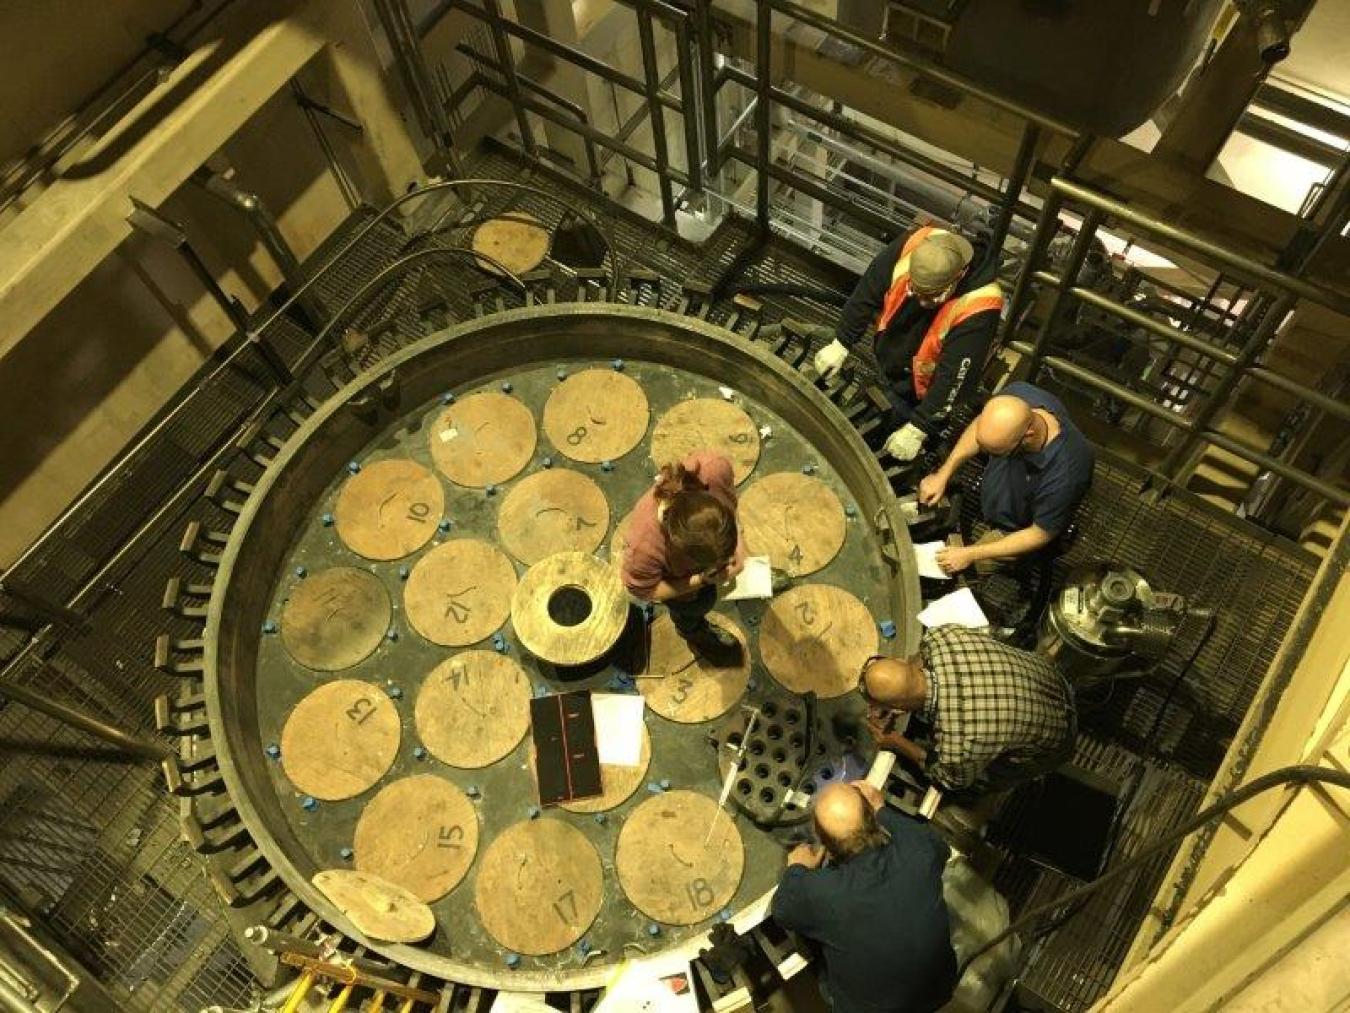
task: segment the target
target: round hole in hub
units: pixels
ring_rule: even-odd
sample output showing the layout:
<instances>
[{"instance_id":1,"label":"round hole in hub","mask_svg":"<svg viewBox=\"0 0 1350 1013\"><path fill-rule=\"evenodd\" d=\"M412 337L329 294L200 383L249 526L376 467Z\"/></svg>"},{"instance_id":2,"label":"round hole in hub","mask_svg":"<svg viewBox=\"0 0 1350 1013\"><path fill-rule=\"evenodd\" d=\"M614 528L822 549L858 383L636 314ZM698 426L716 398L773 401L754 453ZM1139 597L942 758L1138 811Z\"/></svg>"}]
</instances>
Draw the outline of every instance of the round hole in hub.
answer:
<instances>
[{"instance_id":1,"label":"round hole in hub","mask_svg":"<svg viewBox=\"0 0 1350 1013\"><path fill-rule=\"evenodd\" d=\"M778 740L782 738L783 730L781 726L775 724L769 726L766 730L766 737L772 740Z\"/></svg>"},{"instance_id":2,"label":"round hole in hub","mask_svg":"<svg viewBox=\"0 0 1350 1013\"><path fill-rule=\"evenodd\" d=\"M808 795L814 795L816 788L814 781L807 781L801 786L804 793Z\"/></svg>"},{"instance_id":3,"label":"round hole in hub","mask_svg":"<svg viewBox=\"0 0 1350 1013\"><path fill-rule=\"evenodd\" d=\"M756 777L760 779L764 779L768 777L769 773L769 767L765 764L758 764L754 769Z\"/></svg>"},{"instance_id":4,"label":"round hole in hub","mask_svg":"<svg viewBox=\"0 0 1350 1013\"><path fill-rule=\"evenodd\" d=\"M801 716L797 710L793 709L789 709L784 712L783 719L787 725L792 725L797 724Z\"/></svg>"},{"instance_id":5,"label":"round hole in hub","mask_svg":"<svg viewBox=\"0 0 1350 1013\"><path fill-rule=\"evenodd\" d=\"M793 732L789 738L789 745L794 749L800 749L804 743L804 736L798 732Z\"/></svg>"},{"instance_id":6,"label":"round hole in hub","mask_svg":"<svg viewBox=\"0 0 1350 1013\"><path fill-rule=\"evenodd\" d=\"M825 780L833 779L834 774L832 768L828 767L824 767L820 772L820 777Z\"/></svg>"},{"instance_id":7,"label":"round hole in hub","mask_svg":"<svg viewBox=\"0 0 1350 1013\"><path fill-rule=\"evenodd\" d=\"M777 706L771 701L767 701L761 705L761 712L764 717L771 718L777 714Z\"/></svg>"},{"instance_id":8,"label":"round hole in hub","mask_svg":"<svg viewBox=\"0 0 1350 1013\"><path fill-rule=\"evenodd\" d=\"M737 783L737 789L740 794L745 795L750 795L752 788L751 782L748 779L742 778Z\"/></svg>"},{"instance_id":9,"label":"round hole in hub","mask_svg":"<svg viewBox=\"0 0 1350 1013\"><path fill-rule=\"evenodd\" d=\"M760 800L766 804L772 804L775 799L775 792L770 788L767 787L760 790L759 795Z\"/></svg>"},{"instance_id":10,"label":"round hole in hub","mask_svg":"<svg viewBox=\"0 0 1350 1013\"><path fill-rule=\"evenodd\" d=\"M772 754L772 759L777 763L782 763L786 762L787 756L786 751L780 748L774 750Z\"/></svg>"},{"instance_id":11,"label":"round hole in hub","mask_svg":"<svg viewBox=\"0 0 1350 1013\"><path fill-rule=\"evenodd\" d=\"M749 748L749 752L756 757L764 754L766 747L763 741L756 739L751 741Z\"/></svg>"},{"instance_id":12,"label":"round hole in hub","mask_svg":"<svg viewBox=\"0 0 1350 1013\"><path fill-rule=\"evenodd\" d=\"M777 776L777 780L780 786L787 788L791 786L792 782L792 778L786 771L782 771Z\"/></svg>"},{"instance_id":13,"label":"round hole in hub","mask_svg":"<svg viewBox=\"0 0 1350 1013\"><path fill-rule=\"evenodd\" d=\"M592 614L593 606L589 593L583 588L573 585L564 585L554 590L550 596L547 605L548 616L560 626L573 627L582 623Z\"/></svg>"}]
</instances>

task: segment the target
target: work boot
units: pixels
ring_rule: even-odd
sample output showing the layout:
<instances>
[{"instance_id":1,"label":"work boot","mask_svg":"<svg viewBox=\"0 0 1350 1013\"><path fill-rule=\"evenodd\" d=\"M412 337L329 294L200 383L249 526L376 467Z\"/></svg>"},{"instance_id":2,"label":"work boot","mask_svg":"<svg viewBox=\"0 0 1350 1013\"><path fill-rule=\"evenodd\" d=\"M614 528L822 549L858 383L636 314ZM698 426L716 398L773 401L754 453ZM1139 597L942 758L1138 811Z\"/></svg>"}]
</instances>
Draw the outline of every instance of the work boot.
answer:
<instances>
[{"instance_id":1,"label":"work boot","mask_svg":"<svg viewBox=\"0 0 1350 1013\"><path fill-rule=\"evenodd\" d=\"M718 667L731 667L741 663L742 659L741 645L733 636L724 630L705 620L695 630L681 635L695 655Z\"/></svg>"}]
</instances>

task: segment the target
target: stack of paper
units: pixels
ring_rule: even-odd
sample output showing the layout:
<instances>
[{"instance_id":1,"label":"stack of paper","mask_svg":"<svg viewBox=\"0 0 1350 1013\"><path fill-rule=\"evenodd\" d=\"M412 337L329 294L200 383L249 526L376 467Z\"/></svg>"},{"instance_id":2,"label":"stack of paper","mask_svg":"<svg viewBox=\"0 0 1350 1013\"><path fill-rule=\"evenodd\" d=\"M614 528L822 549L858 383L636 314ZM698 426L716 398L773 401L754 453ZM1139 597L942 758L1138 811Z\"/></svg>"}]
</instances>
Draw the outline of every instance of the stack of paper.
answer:
<instances>
[{"instance_id":1,"label":"stack of paper","mask_svg":"<svg viewBox=\"0 0 1350 1013\"><path fill-rule=\"evenodd\" d=\"M591 699L599 761L602 765L635 766L640 765L645 703L645 698L638 694L605 694L593 693Z\"/></svg>"},{"instance_id":2,"label":"stack of paper","mask_svg":"<svg viewBox=\"0 0 1350 1013\"><path fill-rule=\"evenodd\" d=\"M948 546L941 541L914 544L914 549L918 570L921 577L943 580L951 579L951 575L947 574L936 561L936 554Z\"/></svg>"},{"instance_id":3,"label":"stack of paper","mask_svg":"<svg viewBox=\"0 0 1350 1013\"><path fill-rule=\"evenodd\" d=\"M762 599L772 597L772 568L768 557L749 557L730 591L724 596L725 600L732 601L748 599Z\"/></svg>"},{"instance_id":4,"label":"stack of paper","mask_svg":"<svg viewBox=\"0 0 1350 1013\"><path fill-rule=\"evenodd\" d=\"M958 625L973 628L988 627L989 622L969 588L962 588L934 601L919 613L917 617L921 624L929 628L947 625Z\"/></svg>"}]
</instances>

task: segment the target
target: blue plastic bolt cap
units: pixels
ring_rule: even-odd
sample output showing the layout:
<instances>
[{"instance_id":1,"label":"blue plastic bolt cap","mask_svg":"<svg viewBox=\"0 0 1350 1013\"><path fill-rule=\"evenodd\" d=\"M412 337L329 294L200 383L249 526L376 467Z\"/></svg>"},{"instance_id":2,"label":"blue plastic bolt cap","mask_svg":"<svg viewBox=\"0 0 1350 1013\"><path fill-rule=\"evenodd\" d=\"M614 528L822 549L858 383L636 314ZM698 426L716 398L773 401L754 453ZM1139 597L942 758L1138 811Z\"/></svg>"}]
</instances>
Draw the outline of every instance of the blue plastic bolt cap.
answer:
<instances>
[{"instance_id":1,"label":"blue plastic bolt cap","mask_svg":"<svg viewBox=\"0 0 1350 1013\"><path fill-rule=\"evenodd\" d=\"M304 796L301 801L301 806L304 810L312 812L318 808L319 804L317 800L311 796Z\"/></svg>"},{"instance_id":2,"label":"blue plastic bolt cap","mask_svg":"<svg viewBox=\"0 0 1350 1013\"><path fill-rule=\"evenodd\" d=\"M509 393L513 390L513 386L511 382L503 382L500 386L503 393Z\"/></svg>"},{"instance_id":3,"label":"blue plastic bolt cap","mask_svg":"<svg viewBox=\"0 0 1350 1013\"><path fill-rule=\"evenodd\" d=\"M584 957L592 951L592 945L584 938L578 942L577 949L580 955Z\"/></svg>"},{"instance_id":4,"label":"blue plastic bolt cap","mask_svg":"<svg viewBox=\"0 0 1350 1013\"><path fill-rule=\"evenodd\" d=\"M660 779L659 784L660 788L664 791L670 789L671 785L671 781L668 779Z\"/></svg>"},{"instance_id":5,"label":"blue plastic bolt cap","mask_svg":"<svg viewBox=\"0 0 1350 1013\"><path fill-rule=\"evenodd\" d=\"M562 380L566 378L567 374L566 370L559 366L556 370L556 376L558 380Z\"/></svg>"},{"instance_id":6,"label":"blue plastic bolt cap","mask_svg":"<svg viewBox=\"0 0 1350 1013\"><path fill-rule=\"evenodd\" d=\"M885 620L878 623L878 628L880 633L883 638L890 639L894 638L896 634L896 626L894 622L889 620Z\"/></svg>"},{"instance_id":7,"label":"blue plastic bolt cap","mask_svg":"<svg viewBox=\"0 0 1350 1013\"><path fill-rule=\"evenodd\" d=\"M353 849L348 846L343 846L339 852L341 858L345 860L351 860L354 854Z\"/></svg>"},{"instance_id":8,"label":"blue plastic bolt cap","mask_svg":"<svg viewBox=\"0 0 1350 1013\"><path fill-rule=\"evenodd\" d=\"M407 565L399 566L398 575L401 580L407 580L410 574L410 569Z\"/></svg>"},{"instance_id":9,"label":"blue plastic bolt cap","mask_svg":"<svg viewBox=\"0 0 1350 1013\"><path fill-rule=\"evenodd\" d=\"M441 404L452 404L455 400L455 395L450 392L446 392L441 395Z\"/></svg>"},{"instance_id":10,"label":"blue plastic bolt cap","mask_svg":"<svg viewBox=\"0 0 1350 1013\"><path fill-rule=\"evenodd\" d=\"M488 496L492 496L496 494L497 490L497 486L494 484L488 484L485 488L485 494Z\"/></svg>"},{"instance_id":11,"label":"blue plastic bolt cap","mask_svg":"<svg viewBox=\"0 0 1350 1013\"><path fill-rule=\"evenodd\" d=\"M403 689L399 686L395 685L388 688L388 695L394 699L401 699L403 695Z\"/></svg>"},{"instance_id":12,"label":"blue plastic bolt cap","mask_svg":"<svg viewBox=\"0 0 1350 1013\"><path fill-rule=\"evenodd\" d=\"M273 760L279 759L281 755L280 747L275 743L271 743L265 748L266 755Z\"/></svg>"},{"instance_id":13,"label":"blue plastic bolt cap","mask_svg":"<svg viewBox=\"0 0 1350 1013\"><path fill-rule=\"evenodd\" d=\"M554 462L552 456L545 456L541 463L543 467L547 469L552 467Z\"/></svg>"},{"instance_id":14,"label":"blue plastic bolt cap","mask_svg":"<svg viewBox=\"0 0 1350 1013\"><path fill-rule=\"evenodd\" d=\"M535 819L539 817L540 813L540 809L536 806L529 806L527 809L527 816L531 819Z\"/></svg>"},{"instance_id":15,"label":"blue plastic bolt cap","mask_svg":"<svg viewBox=\"0 0 1350 1013\"><path fill-rule=\"evenodd\" d=\"M353 460L349 462L347 468L350 473L355 474L361 470L361 466L359 462Z\"/></svg>"},{"instance_id":16,"label":"blue plastic bolt cap","mask_svg":"<svg viewBox=\"0 0 1350 1013\"><path fill-rule=\"evenodd\" d=\"M515 969L519 967L521 962L521 957L517 954L513 952L508 952L505 956L505 962L508 967L512 969Z\"/></svg>"},{"instance_id":17,"label":"blue plastic bolt cap","mask_svg":"<svg viewBox=\"0 0 1350 1013\"><path fill-rule=\"evenodd\" d=\"M660 793L661 789L658 783L654 782L647 782L646 788L649 792L655 794Z\"/></svg>"},{"instance_id":18,"label":"blue plastic bolt cap","mask_svg":"<svg viewBox=\"0 0 1350 1013\"><path fill-rule=\"evenodd\" d=\"M392 627L386 631L386 639L392 642L398 640L398 633L397 629Z\"/></svg>"},{"instance_id":19,"label":"blue plastic bolt cap","mask_svg":"<svg viewBox=\"0 0 1350 1013\"><path fill-rule=\"evenodd\" d=\"M495 651L500 654L505 654L509 653L509 645L505 640L493 641L493 646Z\"/></svg>"},{"instance_id":20,"label":"blue plastic bolt cap","mask_svg":"<svg viewBox=\"0 0 1350 1013\"><path fill-rule=\"evenodd\" d=\"M468 797L473 798L479 797L480 793L478 786L474 784L470 784L465 789L465 793Z\"/></svg>"},{"instance_id":21,"label":"blue plastic bolt cap","mask_svg":"<svg viewBox=\"0 0 1350 1013\"><path fill-rule=\"evenodd\" d=\"M757 681L752 678L747 681L747 688L752 691L757 688Z\"/></svg>"},{"instance_id":22,"label":"blue plastic bolt cap","mask_svg":"<svg viewBox=\"0 0 1350 1013\"><path fill-rule=\"evenodd\" d=\"M330 512L325 512L322 516L321 520L324 527L333 525L335 520L334 515Z\"/></svg>"},{"instance_id":23,"label":"blue plastic bolt cap","mask_svg":"<svg viewBox=\"0 0 1350 1013\"><path fill-rule=\"evenodd\" d=\"M857 514L857 509L855 505L851 503L845 505L845 512L847 517L855 517Z\"/></svg>"},{"instance_id":24,"label":"blue plastic bolt cap","mask_svg":"<svg viewBox=\"0 0 1350 1013\"><path fill-rule=\"evenodd\" d=\"M753 626L757 626L760 620L758 616L752 615L746 617L746 621L748 625Z\"/></svg>"},{"instance_id":25,"label":"blue plastic bolt cap","mask_svg":"<svg viewBox=\"0 0 1350 1013\"><path fill-rule=\"evenodd\" d=\"M730 920L731 916L731 911L727 908L723 908L718 914L718 920L724 922Z\"/></svg>"},{"instance_id":26,"label":"blue plastic bolt cap","mask_svg":"<svg viewBox=\"0 0 1350 1013\"><path fill-rule=\"evenodd\" d=\"M452 521L448 518L442 518L438 523L438 529L442 532L448 532L452 526Z\"/></svg>"},{"instance_id":27,"label":"blue plastic bolt cap","mask_svg":"<svg viewBox=\"0 0 1350 1013\"><path fill-rule=\"evenodd\" d=\"M649 923L646 928L647 934L652 937L656 937L660 935L661 929L659 925L655 923Z\"/></svg>"},{"instance_id":28,"label":"blue plastic bolt cap","mask_svg":"<svg viewBox=\"0 0 1350 1013\"><path fill-rule=\"evenodd\" d=\"M277 632L277 624L274 620L268 619L262 625L262 629L265 634L273 634Z\"/></svg>"},{"instance_id":29,"label":"blue plastic bolt cap","mask_svg":"<svg viewBox=\"0 0 1350 1013\"><path fill-rule=\"evenodd\" d=\"M808 475L812 474L816 469L814 464L807 463L803 465L801 469L802 473Z\"/></svg>"},{"instance_id":30,"label":"blue plastic bolt cap","mask_svg":"<svg viewBox=\"0 0 1350 1013\"><path fill-rule=\"evenodd\" d=\"M418 760L423 760L427 757L427 752L425 748L419 745L413 748L413 757Z\"/></svg>"},{"instance_id":31,"label":"blue plastic bolt cap","mask_svg":"<svg viewBox=\"0 0 1350 1013\"><path fill-rule=\"evenodd\" d=\"M601 463L601 469L605 472L612 472L615 466L611 460L603 460Z\"/></svg>"},{"instance_id":32,"label":"blue plastic bolt cap","mask_svg":"<svg viewBox=\"0 0 1350 1013\"><path fill-rule=\"evenodd\" d=\"M599 825L605 825L607 821L607 817L605 813L596 813L594 816L594 822Z\"/></svg>"},{"instance_id":33,"label":"blue plastic bolt cap","mask_svg":"<svg viewBox=\"0 0 1350 1013\"><path fill-rule=\"evenodd\" d=\"M294 567L294 573L297 578L304 578L307 574L307 568L302 565Z\"/></svg>"},{"instance_id":34,"label":"blue plastic bolt cap","mask_svg":"<svg viewBox=\"0 0 1350 1013\"><path fill-rule=\"evenodd\" d=\"M615 358L611 364L613 369L617 371L622 371L624 368L624 360L620 358Z\"/></svg>"}]
</instances>

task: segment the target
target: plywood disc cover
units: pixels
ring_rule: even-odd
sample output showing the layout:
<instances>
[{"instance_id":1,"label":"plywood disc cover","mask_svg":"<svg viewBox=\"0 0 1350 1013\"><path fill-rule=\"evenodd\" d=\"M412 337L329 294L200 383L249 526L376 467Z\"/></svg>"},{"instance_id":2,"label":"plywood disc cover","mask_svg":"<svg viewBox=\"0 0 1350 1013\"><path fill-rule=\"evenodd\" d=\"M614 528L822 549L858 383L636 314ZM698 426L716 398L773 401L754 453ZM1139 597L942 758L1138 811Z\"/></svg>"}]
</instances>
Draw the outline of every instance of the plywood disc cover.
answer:
<instances>
[{"instance_id":1,"label":"plywood disc cover","mask_svg":"<svg viewBox=\"0 0 1350 1013\"><path fill-rule=\"evenodd\" d=\"M837 495L820 480L799 473L783 472L765 476L748 487L739 499L738 516L750 555L769 557L773 566L795 577L812 573L824 567L837 555L845 540L846 524L844 509Z\"/></svg>"},{"instance_id":2,"label":"plywood disc cover","mask_svg":"<svg viewBox=\"0 0 1350 1013\"><path fill-rule=\"evenodd\" d=\"M549 252L550 234L533 216L523 213L514 213L509 217L495 218L483 223L473 232L472 245L473 252L487 255L517 276L535 270ZM478 258L480 266L495 274L501 274L500 269L486 259Z\"/></svg>"},{"instance_id":3,"label":"plywood disc cover","mask_svg":"<svg viewBox=\"0 0 1350 1013\"><path fill-rule=\"evenodd\" d=\"M465 651L441 663L424 681L415 704L415 720L419 737L430 753L449 765L464 768L483 768L506 756L519 744L529 728L529 701L532 695L530 680L516 661L493 651Z\"/></svg>"},{"instance_id":4,"label":"plywood disc cover","mask_svg":"<svg viewBox=\"0 0 1350 1013\"><path fill-rule=\"evenodd\" d=\"M502 543L512 555L529 566L550 555L565 551L592 552L599 547L608 531L609 505L604 493L594 481L578 472L565 469L552 469L530 475L515 485L502 503L498 518L498 530Z\"/></svg>"},{"instance_id":5,"label":"plywood disc cover","mask_svg":"<svg viewBox=\"0 0 1350 1013\"><path fill-rule=\"evenodd\" d=\"M478 820L473 804L461 789L436 775L424 774L398 780L384 787L365 808L356 826L353 845L356 869L379 876L409 891L423 902L432 903L447 894L463 879L474 859L478 844Z\"/></svg>"},{"instance_id":6,"label":"plywood disc cover","mask_svg":"<svg viewBox=\"0 0 1350 1013\"><path fill-rule=\"evenodd\" d=\"M631 902L648 917L669 924L692 926L726 907L739 886L744 866L744 846L733 820L713 799L696 792L677 790L648 798L625 819L618 841L615 864L621 887Z\"/></svg>"},{"instance_id":7,"label":"plywood disc cover","mask_svg":"<svg viewBox=\"0 0 1350 1013\"><path fill-rule=\"evenodd\" d=\"M764 665L781 684L798 694L813 690L822 698L837 697L855 688L863 663L877 651L878 634L874 619L865 605L849 592L831 585L810 584L792 588L774 600L764 614L760 628L759 647Z\"/></svg>"},{"instance_id":8,"label":"plywood disc cover","mask_svg":"<svg viewBox=\"0 0 1350 1013\"><path fill-rule=\"evenodd\" d=\"M409 622L426 639L445 646L464 646L479 642L500 628L510 614L511 600L516 584L515 568L506 555L489 543L471 539L455 539L442 544L425 555L411 570L404 592L405 607Z\"/></svg>"},{"instance_id":9,"label":"plywood disc cover","mask_svg":"<svg viewBox=\"0 0 1350 1013\"><path fill-rule=\"evenodd\" d=\"M704 398L683 401L666 412L656 423L651 442L651 457L658 467L681 460L695 451L708 450L724 456L732 463L735 483L742 483L754 469L760 453L760 437L754 422L744 410L728 401Z\"/></svg>"},{"instance_id":10,"label":"plywood disc cover","mask_svg":"<svg viewBox=\"0 0 1350 1013\"><path fill-rule=\"evenodd\" d=\"M281 739L282 762L286 775L301 792L323 800L340 800L354 797L377 783L390 768L398 751L401 735L401 720L395 705L379 687L359 680L340 680L319 686L298 703L286 720Z\"/></svg>"},{"instance_id":11,"label":"plywood disc cover","mask_svg":"<svg viewBox=\"0 0 1350 1013\"><path fill-rule=\"evenodd\" d=\"M283 607L280 623L281 636L287 651L300 664L317 671L336 671L354 666L371 655L380 644L389 628L392 612L389 594L381 580L369 572L351 567L338 567L315 572L296 584Z\"/></svg>"},{"instance_id":12,"label":"plywood disc cover","mask_svg":"<svg viewBox=\"0 0 1350 1013\"><path fill-rule=\"evenodd\" d=\"M460 485L477 488L503 483L520 472L532 458L536 444L536 429L533 415L525 404L513 396L495 392L483 392L467 396L440 412L431 428L429 440L431 454L438 468L449 478Z\"/></svg>"},{"instance_id":13,"label":"plywood disc cover","mask_svg":"<svg viewBox=\"0 0 1350 1013\"><path fill-rule=\"evenodd\" d=\"M430 936L436 927L435 916L429 907L405 889L370 873L343 869L319 871L312 879L313 884L353 923L362 934L375 941L406 943L418 942Z\"/></svg>"},{"instance_id":14,"label":"plywood disc cover","mask_svg":"<svg viewBox=\"0 0 1350 1013\"><path fill-rule=\"evenodd\" d=\"M582 552L564 552L549 557L531 567L516 589L511 609L513 627L520 640L533 654L555 665L576 666L593 661L614 645L624 627L628 610L628 599L616 565Z\"/></svg>"},{"instance_id":15,"label":"plywood disc cover","mask_svg":"<svg viewBox=\"0 0 1350 1013\"><path fill-rule=\"evenodd\" d=\"M734 622L714 611L708 615L709 621L732 634L741 646L741 662L731 667L717 667L705 658L696 655L677 631L668 613L662 613L650 627L650 647L645 671L638 676L638 686L650 708L662 716L677 722L692 723L710 720L728 711L745 693L751 670L751 654L744 634Z\"/></svg>"},{"instance_id":16,"label":"plywood disc cover","mask_svg":"<svg viewBox=\"0 0 1350 1013\"><path fill-rule=\"evenodd\" d=\"M429 470L410 460L396 459L370 463L344 484L334 510L337 533L345 545L358 555L375 560L391 560L405 556L426 544L435 533L444 510L444 490L440 479Z\"/></svg>"},{"instance_id":17,"label":"plywood disc cover","mask_svg":"<svg viewBox=\"0 0 1350 1013\"><path fill-rule=\"evenodd\" d=\"M588 463L616 460L634 448L646 434L649 418L649 404L643 388L631 377L613 370L589 369L570 376L555 388L546 402L543 417L544 431L558 451L571 459Z\"/></svg>"},{"instance_id":18,"label":"plywood disc cover","mask_svg":"<svg viewBox=\"0 0 1350 1013\"><path fill-rule=\"evenodd\" d=\"M598 914L603 896L603 871L599 853L584 834L561 820L547 817L515 824L496 837L484 853L475 881L475 903L481 922L490 935L505 948L522 954L543 955L564 949L585 934Z\"/></svg>"}]
</instances>

